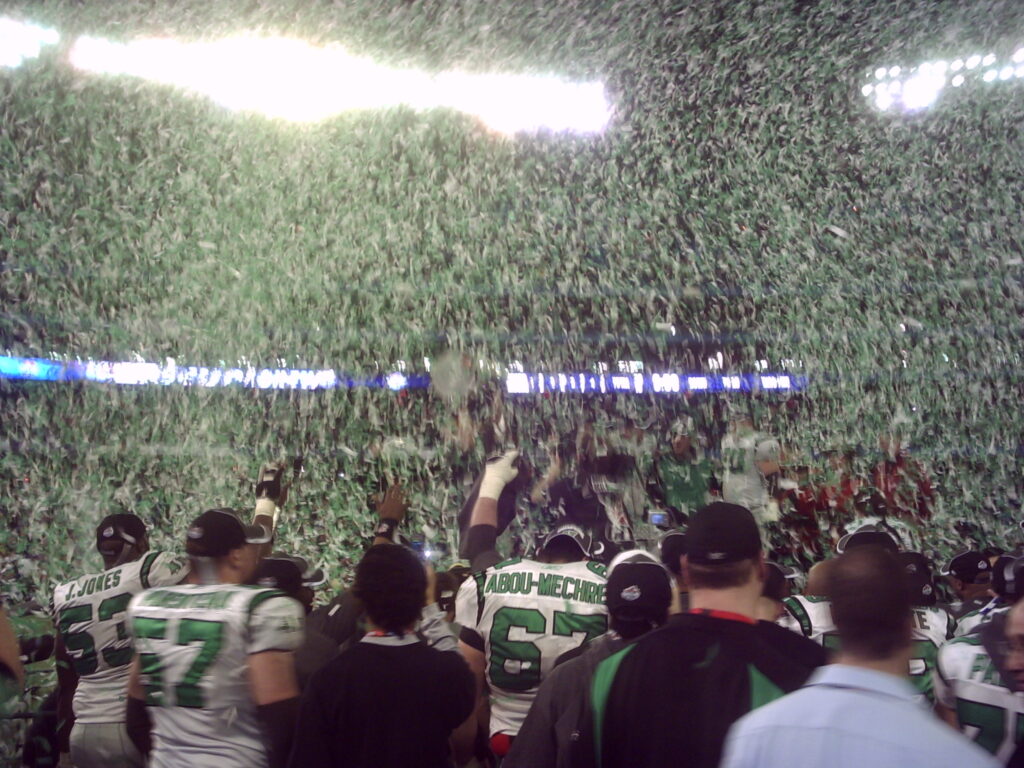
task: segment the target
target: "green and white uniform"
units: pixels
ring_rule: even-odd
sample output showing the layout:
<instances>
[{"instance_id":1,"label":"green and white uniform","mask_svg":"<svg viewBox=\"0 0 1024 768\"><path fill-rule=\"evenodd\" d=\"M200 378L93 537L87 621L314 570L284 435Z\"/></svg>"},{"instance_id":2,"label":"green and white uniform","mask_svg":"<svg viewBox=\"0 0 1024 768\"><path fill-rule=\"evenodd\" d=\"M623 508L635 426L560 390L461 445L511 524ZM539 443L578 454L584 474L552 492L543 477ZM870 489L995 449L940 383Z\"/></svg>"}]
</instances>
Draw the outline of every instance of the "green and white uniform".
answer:
<instances>
[{"instance_id":1,"label":"green and white uniform","mask_svg":"<svg viewBox=\"0 0 1024 768\"><path fill-rule=\"evenodd\" d=\"M141 679L153 723L153 747L150 768L262 768L268 764L261 730L249 685L248 656L265 651L293 651L303 640L303 610L300 604L277 590L241 585L219 584L211 585L188 585L147 591L134 599L129 608L129 622L135 650L140 656Z\"/></svg>"},{"instance_id":2,"label":"green and white uniform","mask_svg":"<svg viewBox=\"0 0 1024 768\"><path fill-rule=\"evenodd\" d=\"M910 680L920 693L927 698L930 704L934 704L933 676L939 650L954 634L956 622L946 609L934 607L916 607L912 609L912 625L913 650L909 668Z\"/></svg>"},{"instance_id":3,"label":"green and white uniform","mask_svg":"<svg viewBox=\"0 0 1024 768\"><path fill-rule=\"evenodd\" d=\"M958 620L955 632L955 636L960 637L969 634L980 625L988 621L996 614L1007 610L1007 607L1000 598L994 598L980 609L965 614Z\"/></svg>"},{"instance_id":4,"label":"green and white uniform","mask_svg":"<svg viewBox=\"0 0 1024 768\"><path fill-rule=\"evenodd\" d=\"M187 560L166 552L150 552L140 559L99 573L87 575L56 587L53 597L53 617L79 679L72 704L77 724L123 723L125 719L125 698L132 652L130 639L126 629L126 614L131 598L150 587L167 586L179 583L188 573Z\"/></svg>"},{"instance_id":5,"label":"green and white uniform","mask_svg":"<svg viewBox=\"0 0 1024 768\"><path fill-rule=\"evenodd\" d=\"M963 733L1003 762L1007 761L1014 752L1018 743L1024 741L1024 693L1014 693L1008 688L983 645L981 637L976 633L949 641L939 649L936 671L933 677L936 700L955 711Z\"/></svg>"},{"instance_id":6,"label":"green and white uniform","mask_svg":"<svg viewBox=\"0 0 1024 768\"><path fill-rule=\"evenodd\" d=\"M517 734L525 719L539 687L559 656L604 633L607 628L607 611L604 600L605 567L595 562L548 564L516 558L477 573L462 584L456 599L456 620L463 628L461 638L483 652L486 660L485 673L490 692L490 734Z\"/></svg>"},{"instance_id":7,"label":"green and white uniform","mask_svg":"<svg viewBox=\"0 0 1024 768\"><path fill-rule=\"evenodd\" d=\"M799 595L783 598L785 612L775 623L815 641L827 649L832 650L838 648L838 634L832 617L830 601L824 597Z\"/></svg>"},{"instance_id":8,"label":"green and white uniform","mask_svg":"<svg viewBox=\"0 0 1024 768\"><path fill-rule=\"evenodd\" d=\"M778 518L778 506L772 504L761 472L756 463L756 450L759 445L772 439L769 435L753 431L745 433L729 433L722 439L721 451L724 474L722 481L722 495L725 502L739 505L748 508L759 522L772 522Z\"/></svg>"}]
</instances>

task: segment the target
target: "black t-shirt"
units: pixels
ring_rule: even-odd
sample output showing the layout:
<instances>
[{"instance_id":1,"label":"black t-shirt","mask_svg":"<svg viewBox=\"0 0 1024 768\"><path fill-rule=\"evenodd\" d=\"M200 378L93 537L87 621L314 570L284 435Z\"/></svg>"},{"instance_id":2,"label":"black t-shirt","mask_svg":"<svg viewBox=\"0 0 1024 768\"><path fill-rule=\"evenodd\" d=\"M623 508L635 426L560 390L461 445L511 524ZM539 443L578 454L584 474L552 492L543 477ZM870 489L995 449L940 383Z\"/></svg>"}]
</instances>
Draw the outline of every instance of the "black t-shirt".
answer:
<instances>
[{"instance_id":1,"label":"black t-shirt","mask_svg":"<svg viewBox=\"0 0 1024 768\"><path fill-rule=\"evenodd\" d=\"M828 662L825 651L816 643L768 622L743 621L733 614L694 612L673 617L665 627L654 631L603 662L594 673L591 694L592 722L581 755L581 764L595 763L603 768L686 766L717 768L728 729L742 715L801 686L815 668Z\"/></svg>"},{"instance_id":2,"label":"black t-shirt","mask_svg":"<svg viewBox=\"0 0 1024 768\"><path fill-rule=\"evenodd\" d=\"M417 640L407 644L397 638L386 637L359 642L314 674L301 698L296 735L289 765L293 768L389 768L447 768L450 764L448 741L451 731L466 719L474 707L475 683L469 668L458 653L437 651Z\"/></svg>"}]
</instances>

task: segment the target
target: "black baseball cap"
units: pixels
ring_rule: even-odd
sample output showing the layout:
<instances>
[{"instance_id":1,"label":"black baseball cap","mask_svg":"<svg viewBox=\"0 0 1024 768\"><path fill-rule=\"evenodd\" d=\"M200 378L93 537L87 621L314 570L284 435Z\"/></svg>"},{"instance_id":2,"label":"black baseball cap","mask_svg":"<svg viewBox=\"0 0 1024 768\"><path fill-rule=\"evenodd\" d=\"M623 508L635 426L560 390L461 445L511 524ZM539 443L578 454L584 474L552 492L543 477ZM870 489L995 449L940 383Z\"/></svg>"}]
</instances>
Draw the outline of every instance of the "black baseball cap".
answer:
<instances>
[{"instance_id":1,"label":"black baseball cap","mask_svg":"<svg viewBox=\"0 0 1024 768\"><path fill-rule=\"evenodd\" d=\"M673 530L665 534L660 543L660 556L661 562L672 574L679 575L681 571L680 557L686 554L686 547L687 537L684 532Z\"/></svg>"},{"instance_id":2,"label":"black baseball cap","mask_svg":"<svg viewBox=\"0 0 1024 768\"><path fill-rule=\"evenodd\" d=\"M762 590L762 595L772 600L781 602L786 597L790 596L793 593L789 583L789 570L783 566L773 562L766 562L766 576Z\"/></svg>"},{"instance_id":3,"label":"black baseball cap","mask_svg":"<svg viewBox=\"0 0 1024 768\"><path fill-rule=\"evenodd\" d=\"M1024 591L1024 558L1017 558L1007 555L1001 555L993 566L991 590L1009 604L1016 603Z\"/></svg>"},{"instance_id":4,"label":"black baseball cap","mask_svg":"<svg viewBox=\"0 0 1024 768\"><path fill-rule=\"evenodd\" d=\"M851 549L861 546L875 546L896 553L900 552L900 545L894 535L884 530L876 529L873 525L868 525L844 536L840 539L836 546L837 553L841 554Z\"/></svg>"},{"instance_id":5,"label":"black baseball cap","mask_svg":"<svg viewBox=\"0 0 1024 768\"><path fill-rule=\"evenodd\" d=\"M123 546L122 542L132 545L136 544L146 536L147 528L144 522L137 515L129 513L120 513L106 516L96 528L96 543L97 549L101 549L108 542L118 542L118 547Z\"/></svg>"},{"instance_id":6,"label":"black baseball cap","mask_svg":"<svg viewBox=\"0 0 1024 768\"><path fill-rule=\"evenodd\" d=\"M297 556L293 556L280 552L273 552L261 561L254 576L255 582L261 586L273 587L292 595L296 594L300 588L305 587L313 588L324 583L326 578L322 569L311 567L305 559Z\"/></svg>"},{"instance_id":7,"label":"black baseball cap","mask_svg":"<svg viewBox=\"0 0 1024 768\"><path fill-rule=\"evenodd\" d=\"M223 557L233 550L248 544L259 544L268 543L273 537L263 526L244 524L236 512L229 508L219 508L206 511L193 521L186 534L186 553L192 556L203 557Z\"/></svg>"},{"instance_id":8,"label":"black baseball cap","mask_svg":"<svg viewBox=\"0 0 1024 768\"><path fill-rule=\"evenodd\" d=\"M617 555L610 564L605 589L605 601L609 613L616 619L629 622L660 620L666 616L672 599L673 587L671 576L662 564L652 555L642 550L628 550Z\"/></svg>"},{"instance_id":9,"label":"black baseball cap","mask_svg":"<svg viewBox=\"0 0 1024 768\"><path fill-rule=\"evenodd\" d=\"M951 575L960 580L969 583L987 583L991 578L992 568L987 558L981 552L974 550L969 550L956 555L952 558L943 572L943 575Z\"/></svg>"},{"instance_id":10,"label":"black baseball cap","mask_svg":"<svg viewBox=\"0 0 1024 768\"><path fill-rule=\"evenodd\" d=\"M686 551L689 562L706 565L717 565L731 563L756 557L762 550L760 531L752 513L745 507L724 502L715 502L698 510L690 519L687 531Z\"/></svg>"},{"instance_id":11,"label":"black baseball cap","mask_svg":"<svg viewBox=\"0 0 1024 768\"><path fill-rule=\"evenodd\" d=\"M923 553L908 551L898 553L897 556L906 573L906 582L911 605L916 606L930 606L935 604L937 596L935 590L930 562Z\"/></svg>"},{"instance_id":12,"label":"black baseball cap","mask_svg":"<svg viewBox=\"0 0 1024 768\"><path fill-rule=\"evenodd\" d=\"M561 522L544 540L542 546L542 550L547 548L549 544L559 537L565 537L570 539L577 544L584 556L590 558L593 546L593 536L591 532L578 524L570 522Z\"/></svg>"}]
</instances>

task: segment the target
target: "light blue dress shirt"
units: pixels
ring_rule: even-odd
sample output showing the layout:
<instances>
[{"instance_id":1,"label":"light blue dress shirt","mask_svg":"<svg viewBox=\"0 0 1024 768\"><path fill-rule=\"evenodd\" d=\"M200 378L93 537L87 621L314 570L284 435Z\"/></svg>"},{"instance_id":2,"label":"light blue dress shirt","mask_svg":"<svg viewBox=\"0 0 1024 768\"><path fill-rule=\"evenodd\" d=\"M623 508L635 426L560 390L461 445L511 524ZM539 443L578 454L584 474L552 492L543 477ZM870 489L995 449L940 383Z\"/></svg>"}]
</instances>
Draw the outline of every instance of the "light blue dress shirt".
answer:
<instances>
[{"instance_id":1,"label":"light blue dress shirt","mask_svg":"<svg viewBox=\"0 0 1024 768\"><path fill-rule=\"evenodd\" d=\"M936 715L916 702L917 692L906 680L885 673L836 663L817 669L803 688L754 711L737 721L728 734L721 768L872 768L886 766L933 768L994 768L1000 765L995 758L938 719Z\"/></svg>"}]
</instances>

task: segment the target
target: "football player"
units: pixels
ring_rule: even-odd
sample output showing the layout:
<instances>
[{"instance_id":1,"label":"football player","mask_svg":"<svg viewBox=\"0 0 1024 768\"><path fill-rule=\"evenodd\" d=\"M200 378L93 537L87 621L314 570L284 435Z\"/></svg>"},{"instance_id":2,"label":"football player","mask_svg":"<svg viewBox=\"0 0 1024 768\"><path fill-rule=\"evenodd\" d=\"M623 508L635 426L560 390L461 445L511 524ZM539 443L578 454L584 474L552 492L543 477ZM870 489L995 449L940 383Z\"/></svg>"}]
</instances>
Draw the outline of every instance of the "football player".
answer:
<instances>
[{"instance_id":1,"label":"football player","mask_svg":"<svg viewBox=\"0 0 1024 768\"><path fill-rule=\"evenodd\" d=\"M808 573L808 580L804 594L786 597L782 601L784 612L776 623L786 628L799 633L832 651L838 647L838 636L831 612L831 604L827 597L827 572L830 561L826 560L815 564Z\"/></svg>"},{"instance_id":2,"label":"football player","mask_svg":"<svg viewBox=\"0 0 1024 768\"><path fill-rule=\"evenodd\" d=\"M1024 560L1010 563L1010 576L993 573L993 585L998 587L1008 604L1016 603L1013 608L999 611L970 634L953 639L940 648L933 680L938 714L1004 763L1010 759L1024 740L1024 679L1024 661L1021 657L1022 625L1024 602L1017 601L1017 586L1024 577Z\"/></svg>"},{"instance_id":3,"label":"football player","mask_svg":"<svg viewBox=\"0 0 1024 768\"><path fill-rule=\"evenodd\" d=\"M150 552L145 523L134 514L114 514L103 518L96 530L97 549L103 559L104 571L89 574L60 585L55 589L52 602L54 621L58 631L58 710L62 724L58 740L65 764L68 758L79 768L101 768L141 767L145 762L126 736L125 728L125 693L131 656L130 640L125 627L126 611L133 596L150 587L178 584L187 574L187 566L184 560L168 552ZM74 725L68 736L73 711Z\"/></svg>"},{"instance_id":4,"label":"football player","mask_svg":"<svg viewBox=\"0 0 1024 768\"><path fill-rule=\"evenodd\" d=\"M257 546L269 543L270 532L261 526L245 526L231 509L212 509L201 514L188 529L185 547L192 567L188 584L149 590L135 597L128 608L128 622L135 652L131 667L128 694L127 724L130 737L143 752L148 752L152 712L151 768L244 768L275 768L286 764L299 692L295 673L293 652L303 640L303 607L278 590L245 585L254 575L260 558Z\"/></svg>"},{"instance_id":5,"label":"football player","mask_svg":"<svg viewBox=\"0 0 1024 768\"><path fill-rule=\"evenodd\" d=\"M937 594L929 561L921 552L900 552L898 556L906 572L911 607L912 631L912 646L913 654L910 660L910 681L930 703L934 705L933 676L939 648L954 636L956 622L946 609L936 605Z\"/></svg>"},{"instance_id":6,"label":"football player","mask_svg":"<svg viewBox=\"0 0 1024 768\"><path fill-rule=\"evenodd\" d=\"M482 699L485 680L490 693L489 733L492 752L504 757L524 720L542 681L560 655L607 631L607 611L604 598L605 567L591 560L592 535L577 524L562 523L544 540L537 560L514 558L477 572L463 583L456 598L456 620L462 627L459 647L477 678L478 694ZM516 477L515 450L488 464L471 516L470 533L477 540L489 527L492 547L497 523L497 502L505 485Z\"/></svg>"}]
</instances>

